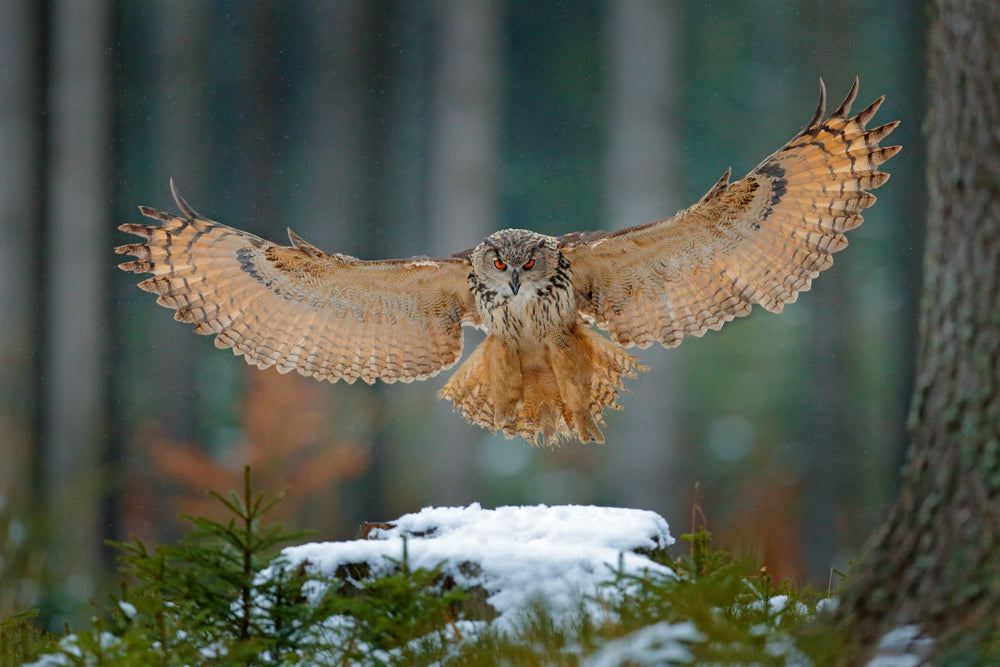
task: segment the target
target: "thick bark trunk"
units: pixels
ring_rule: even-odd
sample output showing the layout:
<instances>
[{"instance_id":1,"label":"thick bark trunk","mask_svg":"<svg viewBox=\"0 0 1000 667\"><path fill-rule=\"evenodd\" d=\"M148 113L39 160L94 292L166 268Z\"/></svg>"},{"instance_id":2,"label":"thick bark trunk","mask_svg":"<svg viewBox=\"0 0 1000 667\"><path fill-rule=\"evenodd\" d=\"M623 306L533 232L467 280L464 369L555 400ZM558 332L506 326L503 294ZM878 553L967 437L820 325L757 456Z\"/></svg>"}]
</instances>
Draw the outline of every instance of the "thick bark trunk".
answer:
<instances>
[{"instance_id":1,"label":"thick bark trunk","mask_svg":"<svg viewBox=\"0 0 1000 667\"><path fill-rule=\"evenodd\" d=\"M973 655L1000 647L1000 343L1000 107L1000 63L994 50L1000 42L1000 5L990 0L937 0L932 7L930 111L927 126L929 207L917 380L911 412L911 440L901 492L844 593L838 619L856 655L870 649L880 635L898 624L914 623L936 639L937 651Z\"/></svg>"}]
</instances>

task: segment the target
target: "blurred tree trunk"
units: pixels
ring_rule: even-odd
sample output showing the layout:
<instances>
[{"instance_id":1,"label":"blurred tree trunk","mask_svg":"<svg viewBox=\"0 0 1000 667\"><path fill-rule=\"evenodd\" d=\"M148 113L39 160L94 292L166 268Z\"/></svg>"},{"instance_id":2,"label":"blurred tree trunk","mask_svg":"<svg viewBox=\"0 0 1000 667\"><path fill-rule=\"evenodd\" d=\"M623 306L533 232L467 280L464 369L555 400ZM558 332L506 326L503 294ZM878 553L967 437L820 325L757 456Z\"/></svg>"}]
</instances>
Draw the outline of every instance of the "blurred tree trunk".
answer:
<instances>
[{"instance_id":1,"label":"blurred tree trunk","mask_svg":"<svg viewBox=\"0 0 1000 667\"><path fill-rule=\"evenodd\" d=\"M154 124L155 134L150 146L155 161L152 197L157 201L166 201L168 180L174 177L181 193L193 201L204 200L206 177L206 146L210 144L208 110L204 108L204 92L209 84L205 76L206 70L201 64L204 57L204 45L210 41L210 13L206 4L186 2L168 2L152 5L154 30L153 98L150 108L157 118ZM158 378L148 389L156 394L151 403L158 408L158 421L174 441L193 442L201 437L199 376L198 369L204 363L204 353L216 354L195 336L170 328L158 336L156 353L143 355L149 362L150 377ZM162 313L157 312L157 321L164 321ZM202 108L202 113L191 112Z\"/></svg>"},{"instance_id":2,"label":"blurred tree trunk","mask_svg":"<svg viewBox=\"0 0 1000 667\"><path fill-rule=\"evenodd\" d=\"M438 24L438 51L431 103L432 122L428 182L427 204L431 255L445 256L477 244L496 227L497 218L501 81L501 3L495 0L440 0L434 5ZM439 490L435 495L436 503L471 503L479 494L478 449L473 445L483 434L451 413L451 402L436 402L427 439L429 485ZM479 340L471 335L467 348Z\"/></svg>"},{"instance_id":3,"label":"blurred tree trunk","mask_svg":"<svg viewBox=\"0 0 1000 667\"><path fill-rule=\"evenodd\" d=\"M930 110L927 126L929 207L916 387L911 410L911 443L904 469L901 490L885 522L873 536L866 556L848 582L837 617L855 655L868 651L884 632L903 623L914 623L936 640L936 650L965 664L989 662L982 652L1000 650L1000 349L1000 140L1000 64L994 49L1000 42L1000 4L987 0L937 0L933 5L931 33Z\"/></svg>"},{"instance_id":4,"label":"blurred tree trunk","mask_svg":"<svg viewBox=\"0 0 1000 667\"><path fill-rule=\"evenodd\" d=\"M154 300L138 297L134 279L128 279L124 298L132 302L127 312L120 315L125 330L135 321L143 323L142 345L119 350L111 361L116 367L114 394L122 412L136 411L120 423L140 423L145 426L127 433L114 432L119 455L109 471L123 491L118 498L119 540L135 534L145 540L162 541L172 538L180 494L167 481L173 472L157 461L156 447L173 450L205 441L204 420L208 356L219 354L201 338L168 324L171 318ZM122 9L140 15L151 58L138 95L131 92L124 81L119 90L128 90L121 106L134 105L150 117L141 134L124 123L116 129L126 146L142 146L138 153L149 167L141 188L145 202L178 213L169 195L168 182L173 177L181 193L198 208L210 207L208 168L211 159L211 111L204 92L212 87L203 65L206 45L213 37L210 5L190 2L166 2ZM125 154L121 156L120 184L139 178L138 172ZM135 210L135 200L115 211L126 222L148 222ZM131 235L115 234L116 244L136 241ZM119 191L119 203L128 196Z\"/></svg>"},{"instance_id":5,"label":"blurred tree trunk","mask_svg":"<svg viewBox=\"0 0 1000 667\"><path fill-rule=\"evenodd\" d=\"M366 15L361 44L364 48L357 90L345 91L363 102L359 128L364 139L360 161L358 189L363 195L361 211L351 222L354 227L357 253L366 258L413 256L423 245L421 206L423 199L421 138L425 133L423 94L426 65L426 19L430 10L420 3L382 4L358 3ZM405 393L412 397L413 385L404 390L379 382L372 386L357 385L343 390L364 395L369 428L364 443L367 466L363 475L344 484L340 496L345 520L353 530L361 522L390 515L400 487L392 465L398 453L412 451L413 429L405 413Z\"/></svg>"},{"instance_id":6,"label":"blurred tree trunk","mask_svg":"<svg viewBox=\"0 0 1000 667\"><path fill-rule=\"evenodd\" d=\"M607 9L607 148L604 171L607 229L617 229L667 218L681 207L677 184L682 181L674 165L679 165L680 142L677 137L679 45L676 27L682 23L678 5L651 0L614 0ZM627 505L655 510L669 517L679 517L677 456L678 422L676 378L678 374L676 353L660 351L643 357L650 370L630 386L635 395L648 397L637 401L626 395L620 402L627 405L627 415L617 432L619 442L612 443L600 453L606 458L607 484L613 487L614 497Z\"/></svg>"},{"instance_id":7,"label":"blurred tree trunk","mask_svg":"<svg viewBox=\"0 0 1000 667\"><path fill-rule=\"evenodd\" d=\"M290 162L300 169L287 180L289 189L298 189L296 209L287 212L294 229L311 242L332 252L362 253L371 202L364 195L371 170L370 161L375 160L366 127L370 107L369 96L372 53L369 25L374 8L371 3L345 0L333 3L312 3L302 6L310 50L306 62L310 68L302 118L306 126L301 154ZM346 482L308 525L326 535L341 536L350 535L361 521L369 520L375 480L363 475L361 480ZM322 388L331 414L342 415L347 405L366 406L358 412L371 413L368 407L376 400L374 388L340 382ZM364 437L369 429L338 428L336 439L345 442L357 439L358 456L368 462L372 453L370 441ZM316 384L314 379L289 375L286 381Z\"/></svg>"},{"instance_id":8,"label":"blurred tree trunk","mask_svg":"<svg viewBox=\"0 0 1000 667\"><path fill-rule=\"evenodd\" d=\"M108 201L110 128L111 70L108 48L112 18L109 3L102 0L61 0L51 6L50 92L49 105L48 201L45 245L45 285L43 381L46 402L42 412L42 486L45 510L58 519L51 534L52 565L58 579L65 582L62 599L69 607L84 604L93 596L103 539L110 536L100 517L104 477L102 467L106 450L107 348L106 278L111 266L109 251L111 244Z\"/></svg>"},{"instance_id":9,"label":"blurred tree trunk","mask_svg":"<svg viewBox=\"0 0 1000 667\"><path fill-rule=\"evenodd\" d=\"M303 8L310 50L306 62L309 67L302 119L306 126L302 151L291 163L301 166L289 179L291 186L301 189L295 211L290 214L307 240L321 247L342 253L355 240L352 231L358 228L362 212L360 197L364 181L363 165L366 148L363 143L365 111L363 103L366 89L364 52L366 15L363 1L309 4Z\"/></svg>"},{"instance_id":10,"label":"blurred tree trunk","mask_svg":"<svg viewBox=\"0 0 1000 667\"><path fill-rule=\"evenodd\" d=\"M802 299L808 319L801 360L803 381L795 437L801 444L804 468L798 507L784 507L784 521L791 526L797 517L801 533L795 541L803 551L796 555L804 574L800 581L819 587L827 582L832 561L849 541L842 532L853 523L845 518L851 506L847 492L863 448L859 441L863 432L848 404L855 381L852 363L852 350L857 344L852 337L854 310L848 306L849 295L859 293L851 288L851 273L847 268L850 258L844 258L812 284L810 292ZM813 25L822 26L822 38L817 40L810 58L815 67L811 71L834 75L824 70L838 61L837 50L856 29L855 17L832 3L813 3L807 9ZM834 109L842 100L850 81L838 75L834 80L827 81L830 97L827 104ZM768 563L769 567L777 577L777 564ZM865 533L855 535L854 544L863 539ZM800 508L800 518L791 512Z\"/></svg>"},{"instance_id":11,"label":"blurred tree trunk","mask_svg":"<svg viewBox=\"0 0 1000 667\"><path fill-rule=\"evenodd\" d=\"M37 479L34 453L31 446L35 436L38 393L35 358L32 353L38 333L38 303L40 296L38 253L41 208L38 195L41 177L38 167L43 149L41 121L44 91L40 85L41 69L42 12L32 3L0 3L0 130L0 228L4 236L0 247L0 398L0 496L22 510L39 500L33 480Z\"/></svg>"}]
</instances>

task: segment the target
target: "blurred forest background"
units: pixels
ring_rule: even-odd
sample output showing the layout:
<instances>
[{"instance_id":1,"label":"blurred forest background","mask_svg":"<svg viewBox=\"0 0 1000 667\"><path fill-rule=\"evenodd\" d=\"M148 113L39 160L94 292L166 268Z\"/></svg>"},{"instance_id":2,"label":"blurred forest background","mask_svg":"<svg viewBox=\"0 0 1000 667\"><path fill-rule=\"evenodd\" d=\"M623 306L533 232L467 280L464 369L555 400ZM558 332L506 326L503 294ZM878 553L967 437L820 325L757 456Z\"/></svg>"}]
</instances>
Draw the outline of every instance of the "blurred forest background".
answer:
<instances>
[{"instance_id":1,"label":"blurred forest background","mask_svg":"<svg viewBox=\"0 0 1000 667\"><path fill-rule=\"evenodd\" d=\"M174 539L185 527L177 512L211 512L205 489L237 488L243 463L253 463L259 488L292 488L282 516L290 526L316 529L315 539L349 539L363 520L386 520L427 505L574 503L644 507L664 514L677 536L703 520L721 545L762 559L774 576L826 587L831 567L844 568L894 492L911 383L923 221L924 6L907 0L863 2L585 0L554 2L484 0L291 2L54 0L0 4L0 519L0 616L40 605L54 624L80 613L109 583L114 554L103 542L134 534L154 542ZM194 207L209 217L281 242L287 226L321 248L367 258L450 255L507 226L551 233L626 227L667 217L700 197L730 165L741 176L794 135L812 117L822 76L835 109L857 75L862 79L856 110L886 94L877 122L904 121L888 142L905 148L886 168L893 176L833 267L779 317L762 311L675 349L640 352L651 371L629 385L621 413L608 414L607 445L542 450L468 426L434 395L448 375L409 385L331 385L253 368L181 325L135 285L139 277L117 271L113 246L134 240L114 230L121 222L141 222L138 203L174 210L167 184L171 176Z\"/></svg>"}]
</instances>

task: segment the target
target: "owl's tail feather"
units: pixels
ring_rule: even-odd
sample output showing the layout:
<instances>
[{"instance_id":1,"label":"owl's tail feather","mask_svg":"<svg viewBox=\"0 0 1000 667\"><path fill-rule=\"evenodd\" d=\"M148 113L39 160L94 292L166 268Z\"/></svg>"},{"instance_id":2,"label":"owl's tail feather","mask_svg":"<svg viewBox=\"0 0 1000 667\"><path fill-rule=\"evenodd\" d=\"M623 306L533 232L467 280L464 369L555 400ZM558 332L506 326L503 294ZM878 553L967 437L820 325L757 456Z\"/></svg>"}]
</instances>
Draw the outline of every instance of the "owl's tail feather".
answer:
<instances>
[{"instance_id":1,"label":"owl's tail feather","mask_svg":"<svg viewBox=\"0 0 1000 667\"><path fill-rule=\"evenodd\" d=\"M576 325L563 342L549 339L529 348L515 349L493 335L488 336L458 369L439 394L439 398L452 400L455 408L469 421L511 438L518 435L537 445L556 445L560 440L575 438L583 442L605 442L599 425L603 424L602 408L620 409L616 400L624 378L632 378L645 369L634 356L588 327Z\"/></svg>"}]
</instances>

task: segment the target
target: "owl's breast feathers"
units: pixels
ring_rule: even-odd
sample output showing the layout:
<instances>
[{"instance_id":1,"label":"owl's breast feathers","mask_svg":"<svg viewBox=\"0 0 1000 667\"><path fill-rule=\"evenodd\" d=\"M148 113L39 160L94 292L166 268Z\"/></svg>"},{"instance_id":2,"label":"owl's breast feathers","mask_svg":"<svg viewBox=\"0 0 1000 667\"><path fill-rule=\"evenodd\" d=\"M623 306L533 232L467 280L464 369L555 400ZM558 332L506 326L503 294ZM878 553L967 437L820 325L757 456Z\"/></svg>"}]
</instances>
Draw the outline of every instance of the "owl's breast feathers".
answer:
<instances>
[{"instance_id":1,"label":"owl's breast feathers","mask_svg":"<svg viewBox=\"0 0 1000 667\"><path fill-rule=\"evenodd\" d=\"M505 294L490 287L473 272L469 275L469 283L488 336L459 368L439 393L439 397L452 400L455 408L469 421L509 437L519 435L536 444L554 444L564 438L601 442L605 440L600 429L603 408L619 408L616 399L625 377L634 377L641 367L635 357L585 325L576 307L571 266L561 252L556 251L557 265L547 280L514 294Z\"/></svg>"}]
</instances>

